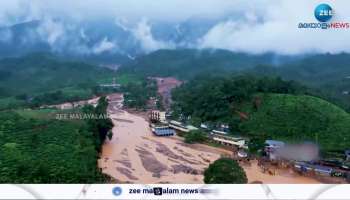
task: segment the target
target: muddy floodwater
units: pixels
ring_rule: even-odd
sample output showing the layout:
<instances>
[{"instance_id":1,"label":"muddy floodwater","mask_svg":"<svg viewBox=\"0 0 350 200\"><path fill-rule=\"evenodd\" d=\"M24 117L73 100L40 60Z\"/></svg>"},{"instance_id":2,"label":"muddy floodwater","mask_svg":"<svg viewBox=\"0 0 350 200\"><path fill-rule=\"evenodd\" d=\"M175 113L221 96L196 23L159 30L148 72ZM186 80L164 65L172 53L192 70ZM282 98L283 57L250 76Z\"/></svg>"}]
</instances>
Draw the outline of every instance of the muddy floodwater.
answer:
<instances>
[{"instance_id":1,"label":"muddy floodwater","mask_svg":"<svg viewBox=\"0 0 350 200\"><path fill-rule=\"evenodd\" d=\"M149 124L143 116L136 114L130 113L122 109L123 98L123 94L114 94L109 96L110 102L108 110L113 122L114 126L112 130L113 136L111 140L106 140L102 148L101 158L98 162L104 173L109 175L120 182L131 183L203 183L203 172L208 165L224 154L229 155L229 151L200 144L189 145L184 143L182 138L176 136L168 137L158 137L153 135L149 127ZM277 176L272 176L261 173L254 163L252 167L245 167L249 182L256 181L261 181L265 183L315 183L316 181L303 177Z\"/></svg>"},{"instance_id":2,"label":"muddy floodwater","mask_svg":"<svg viewBox=\"0 0 350 200\"><path fill-rule=\"evenodd\" d=\"M109 112L114 124L113 132L113 136L111 140L107 139L102 149L101 159L99 161L99 167L102 168L103 172L122 182L143 183L203 183L203 170L208 167L209 163L214 161L219 158L222 154L229 153L224 150L203 146L205 145L188 145L183 142L181 138L177 137L158 137L153 135L145 118L139 115L130 113L121 109L123 100L122 95L114 94L110 99L110 103Z\"/></svg>"}]
</instances>

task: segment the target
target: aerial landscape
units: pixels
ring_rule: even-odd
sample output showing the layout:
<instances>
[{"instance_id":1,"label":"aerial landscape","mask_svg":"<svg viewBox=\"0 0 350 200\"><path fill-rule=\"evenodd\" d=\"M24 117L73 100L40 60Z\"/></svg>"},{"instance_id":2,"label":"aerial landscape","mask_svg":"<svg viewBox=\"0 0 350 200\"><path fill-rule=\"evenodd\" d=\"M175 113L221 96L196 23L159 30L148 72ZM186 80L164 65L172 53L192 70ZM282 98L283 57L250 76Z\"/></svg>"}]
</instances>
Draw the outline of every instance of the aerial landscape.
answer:
<instances>
[{"instance_id":1,"label":"aerial landscape","mask_svg":"<svg viewBox=\"0 0 350 200\"><path fill-rule=\"evenodd\" d=\"M313 11L317 1L309 1L302 9L306 13L295 18L296 14L289 10L292 1L283 1L273 4L263 1L231 1L219 0L215 5L209 0L173 0L155 3L151 0L140 1L132 0L127 2L107 0L101 1L52 1L52 5L41 1L15 1L0 2L0 183L122 183L145 184L246 184L336 184L350 183L350 46L348 30L300 30L297 25L299 21L314 20ZM338 14L344 12L347 2L332 3ZM334 38L330 42L324 38Z\"/></svg>"}]
</instances>

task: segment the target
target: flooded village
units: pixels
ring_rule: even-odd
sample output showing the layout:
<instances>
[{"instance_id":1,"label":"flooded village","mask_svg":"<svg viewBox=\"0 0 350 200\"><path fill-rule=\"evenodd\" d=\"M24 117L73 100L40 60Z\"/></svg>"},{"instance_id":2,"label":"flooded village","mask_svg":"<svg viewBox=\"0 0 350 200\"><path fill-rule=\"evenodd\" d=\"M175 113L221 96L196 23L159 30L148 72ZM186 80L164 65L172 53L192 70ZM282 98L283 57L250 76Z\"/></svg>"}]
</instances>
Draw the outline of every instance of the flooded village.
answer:
<instances>
[{"instance_id":1,"label":"flooded village","mask_svg":"<svg viewBox=\"0 0 350 200\"><path fill-rule=\"evenodd\" d=\"M186 125L178 121L168 119L167 113L157 110L149 110L146 112L137 112L123 108L123 94L113 94L108 96L110 105L108 111L112 119L114 126L113 131L113 136L111 140L107 139L103 147L99 162L99 166L103 172L114 178L117 182L128 183L203 183L203 172L210 164L221 157L227 157L238 160L246 173L249 183L340 183L345 182L345 179L332 177L328 167L324 166L307 164L300 162L280 162L272 158L274 154L269 153L271 159L264 159L249 157L247 153L248 141L242 138L229 136L224 129L228 127L223 126L221 130L211 130L208 137L213 142L219 145L213 145L194 143L196 144L186 144L182 136L192 130L201 129L206 129L205 124L198 128L191 125ZM170 90L180 85L182 83L173 78L155 78L158 86L158 92L162 97L163 104L165 105L165 110L169 111L171 99ZM279 147L272 145L265 144L270 152Z\"/></svg>"},{"instance_id":2,"label":"flooded village","mask_svg":"<svg viewBox=\"0 0 350 200\"><path fill-rule=\"evenodd\" d=\"M197 127L169 118L171 99L171 90L183 83L174 78L151 78L157 82L158 93L161 97L164 112L154 108L143 111L137 111L124 107L124 93L112 93L107 96L109 102L108 113L114 125L111 139L106 138L105 143L103 144L98 166L102 172L113 178L114 182L123 183L203 183L203 174L206 168L217 159L224 157L237 160L246 173L249 183L287 183L291 184L306 183L346 183L346 176L348 176L348 169L326 163L306 162L296 161L306 159L290 157L285 151L291 146L281 141L269 140L265 141L264 156L260 157L249 155L248 150L249 138L235 137L228 133L228 125L223 124L215 129L209 129L205 123ZM207 133L207 138L210 143L197 143L191 144L185 143L183 136L191 131L199 129ZM68 109L88 104L95 105L100 98L96 97L90 100L56 105L52 106L59 109ZM318 157L318 148L312 144L304 144L296 149L307 148L304 152L293 153L303 156L306 151L312 153L305 156ZM150 104L155 105L155 98L150 99Z\"/></svg>"}]
</instances>

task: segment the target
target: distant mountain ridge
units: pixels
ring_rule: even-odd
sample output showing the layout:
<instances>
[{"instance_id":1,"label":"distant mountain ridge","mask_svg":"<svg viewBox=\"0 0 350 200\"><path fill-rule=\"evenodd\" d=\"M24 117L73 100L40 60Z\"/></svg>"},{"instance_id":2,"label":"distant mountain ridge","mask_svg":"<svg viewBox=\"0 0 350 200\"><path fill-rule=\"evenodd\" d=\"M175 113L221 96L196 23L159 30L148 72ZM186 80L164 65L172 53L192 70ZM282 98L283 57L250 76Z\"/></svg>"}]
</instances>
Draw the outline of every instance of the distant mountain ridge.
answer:
<instances>
[{"instance_id":1,"label":"distant mountain ridge","mask_svg":"<svg viewBox=\"0 0 350 200\"><path fill-rule=\"evenodd\" d=\"M318 89L325 93L334 100L345 106L347 110L350 110L350 54L346 53L334 54L322 54L295 56L285 56L272 53L261 54L253 55L255 54L239 53L225 50L215 49L206 49L202 50L194 49L179 49L175 50L159 50L137 58L133 61L122 66L120 70L125 72L148 76L174 76L180 79L187 80L201 74L221 74L225 73L250 74L254 74L258 76L279 76L286 80L292 80L300 82L310 87Z\"/></svg>"},{"instance_id":2,"label":"distant mountain ridge","mask_svg":"<svg viewBox=\"0 0 350 200\"><path fill-rule=\"evenodd\" d=\"M224 71L230 72L235 71L240 71L250 69L261 64L272 65L285 62L293 58L288 56L282 56L271 53L256 55L244 53L240 53L219 49L205 49L201 50L195 49L178 49L176 50L159 50L143 56L138 57L134 61L122 66L121 71L149 76L174 76L181 79L188 79L202 73L221 73Z\"/></svg>"}]
</instances>

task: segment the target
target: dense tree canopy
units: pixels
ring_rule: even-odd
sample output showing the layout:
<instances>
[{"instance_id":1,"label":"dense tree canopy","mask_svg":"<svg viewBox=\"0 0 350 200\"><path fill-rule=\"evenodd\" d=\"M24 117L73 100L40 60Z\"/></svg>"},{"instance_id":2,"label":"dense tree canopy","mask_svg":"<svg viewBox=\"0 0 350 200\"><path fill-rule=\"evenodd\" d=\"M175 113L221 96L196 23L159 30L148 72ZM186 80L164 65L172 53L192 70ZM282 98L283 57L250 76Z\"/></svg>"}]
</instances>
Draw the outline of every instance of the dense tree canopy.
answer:
<instances>
[{"instance_id":1,"label":"dense tree canopy","mask_svg":"<svg viewBox=\"0 0 350 200\"><path fill-rule=\"evenodd\" d=\"M156 97L157 86L155 81L150 79L143 79L139 82L133 83L129 83L121 88L123 89L121 90L125 91L125 96L124 94L125 102L125 106L132 108L141 109L145 109L150 98L151 97Z\"/></svg>"},{"instance_id":2,"label":"dense tree canopy","mask_svg":"<svg viewBox=\"0 0 350 200\"><path fill-rule=\"evenodd\" d=\"M110 130L112 129L113 125L112 120L108 118L106 119L88 119L87 122L88 126L88 130L92 132L94 137L94 143L97 151L100 152L102 144L103 144ZM83 108L83 112L89 114L94 114L98 116L103 115L107 116L108 101L106 97L101 97L98 102L98 104L95 109L94 107L90 105L86 106Z\"/></svg>"},{"instance_id":3,"label":"dense tree canopy","mask_svg":"<svg viewBox=\"0 0 350 200\"><path fill-rule=\"evenodd\" d=\"M180 87L174 90L173 95L174 102L173 104L174 116L178 116L190 120L197 125L202 122L209 124L219 124L224 123L229 124L231 133L249 137L261 142L267 139L279 139L288 142L294 142L313 141L321 145L321 149L340 151L347 149L350 144L350 115L346 111L331 103L317 97L310 96L308 89L292 81L284 81L279 78L259 78L252 76L229 76L201 77L188 82Z\"/></svg>"},{"instance_id":4,"label":"dense tree canopy","mask_svg":"<svg viewBox=\"0 0 350 200\"><path fill-rule=\"evenodd\" d=\"M194 131L190 131L190 132L185 134L185 140L183 140L187 143L195 143L199 142L197 143L203 142L205 141L207 137L206 138L206 134L199 130L192 130Z\"/></svg>"},{"instance_id":5,"label":"dense tree canopy","mask_svg":"<svg viewBox=\"0 0 350 200\"><path fill-rule=\"evenodd\" d=\"M230 123L232 114L234 112L239 110L239 108L244 102L251 101L254 94L259 93L265 93L269 92L276 93L289 93L293 94L304 93L305 89L298 84L292 81L287 82L277 78L258 78L251 76L226 76L201 76L189 82L174 90L172 95L174 100L173 109L176 114L180 114L194 118L198 118L205 122L206 121L218 121Z\"/></svg>"},{"instance_id":6,"label":"dense tree canopy","mask_svg":"<svg viewBox=\"0 0 350 200\"><path fill-rule=\"evenodd\" d=\"M207 184L243 184L248 182L245 172L242 167L241 168L237 162L237 161L227 158L220 158L213 163L209 165L208 169L205 170L204 175L204 182Z\"/></svg>"},{"instance_id":7,"label":"dense tree canopy","mask_svg":"<svg viewBox=\"0 0 350 200\"><path fill-rule=\"evenodd\" d=\"M49 54L39 53L21 57L0 59L0 110L11 108L15 108L19 106L39 106L45 104L54 104L63 102L80 100L89 98L98 92L96 89L99 83L105 83L111 81L114 75L112 70L80 62L66 61Z\"/></svg>"}]
</instances>

